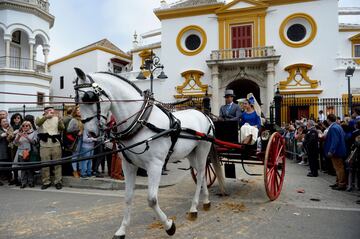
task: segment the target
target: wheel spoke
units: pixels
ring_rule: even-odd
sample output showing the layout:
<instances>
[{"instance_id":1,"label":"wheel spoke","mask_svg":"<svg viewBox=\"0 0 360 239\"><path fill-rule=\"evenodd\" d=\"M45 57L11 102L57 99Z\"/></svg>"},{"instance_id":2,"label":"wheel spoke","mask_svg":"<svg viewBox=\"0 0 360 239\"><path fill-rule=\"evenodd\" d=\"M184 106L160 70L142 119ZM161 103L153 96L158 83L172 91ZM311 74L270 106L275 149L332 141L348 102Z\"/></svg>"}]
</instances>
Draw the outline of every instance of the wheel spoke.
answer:
<instances>
[{"instance_id":1,"label":"wheel spoke","mask_svg":"<svg viewBox=\"0 0 360 239\"><path fill-rule=\"evenodd\" d=\"M283 144L278 152L277 156L275 160L276 160L277 163L278 161L278 159L282 151L283 147Z\"/></svg>"}]
</instances>

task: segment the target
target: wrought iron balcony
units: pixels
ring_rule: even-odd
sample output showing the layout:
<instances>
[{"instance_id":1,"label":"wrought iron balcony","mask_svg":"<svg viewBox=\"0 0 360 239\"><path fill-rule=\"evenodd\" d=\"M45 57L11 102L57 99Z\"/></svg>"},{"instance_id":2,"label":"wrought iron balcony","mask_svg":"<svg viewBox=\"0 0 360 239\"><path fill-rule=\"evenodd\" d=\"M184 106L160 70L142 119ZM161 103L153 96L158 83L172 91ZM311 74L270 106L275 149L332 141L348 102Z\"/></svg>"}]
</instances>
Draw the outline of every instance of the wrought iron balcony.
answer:
<instances>
[{"instance_id":1,"label":"wrought iron balcony","mask_svg":"<svg viewBox=\"0 0 360 239\"><path fill-rule=\"evenodd\" d=\"M48 13L49 11L49 5L50 5L48 1L46 0L12 0L9 2L13 3L19 2L17 3L23 3L31 5L36 7ZM0 2L8 2L10 1L8 0L0 0Z\"/></svg>"},{"instance_id":2,"label":"wrought iron balcony","mask_svg":"<svg viewBox=\"0 0 360 239\"><path fill-rule=\"evenodd\" d=\"M27 70L34 71L38 73L42 73L45 74L45 63L39 61L33 60L31 65L31 61L29 58L9 57L8 58L8 67L6 63L7 61L6 56L1 56L0 59L0 70L3 69Z\"/></svg>"}]
</instances>

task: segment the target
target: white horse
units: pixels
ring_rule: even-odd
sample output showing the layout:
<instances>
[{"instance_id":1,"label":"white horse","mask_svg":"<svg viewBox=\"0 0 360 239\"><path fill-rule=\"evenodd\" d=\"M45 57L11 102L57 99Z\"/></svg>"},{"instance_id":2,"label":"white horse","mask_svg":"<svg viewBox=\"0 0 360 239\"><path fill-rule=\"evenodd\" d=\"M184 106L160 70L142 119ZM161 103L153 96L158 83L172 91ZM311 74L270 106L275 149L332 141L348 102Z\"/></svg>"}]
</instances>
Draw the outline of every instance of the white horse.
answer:
<instances>
[{"instance_id":1,"label":"white horse","mask_svg":"<svg viewBox=\"0 0 360 239\"><path fill-rule=\"evenodd\" d=\"M104 117L95 117L99 113L104 116L111 112L119 123L128 119L126 123L119 125L117 130L121 131L127 128L133 122L134 118L127 119L141 110L143 103L143 99L138 88L130 83L125 79L118 76L107 73L94 73L86 76L80 69L75 68L78 78L83 85L79 90L79 99L80 103L87 97L88 98L96 94L100 95L100 100L106 100L98 104L80 104L80 107L82 119L87 119L84 128L98 136L99 134L99 120L103 126L106 123ZM168 235L173 235L176 230L174 222L166 216L159 206L158 199L158 190L164 162L172 143L170 137L164 136L148 143L149 148L144 152L146 145L144 144L137 146L130 151L126 151L127 160L123 159L123 168L125 179L125 188L126 192L125 201L126 205L123 220L120 227L116 232L113 238L120 239L125 238L126 230L130 222L131 206L134 192L137 169L140 167L147 170L148 178L148 205L152 208L163 225ZM195 192L190 209L190 214L193 218L197 218L197 208L199 203L199 199L201 188L203 193L203 206L206 210L210 208L209 194L205 178L205 171L206 163L211 147L211 143L203 140L195 140L179 138L175 145L173 153L170 158L169 162L186 158L190 161L190 166L197 170L197 183ZM180 120L182 126L203 133L213 135L212 122L202 113L195 110L185 110L172 113L176 118ZM164 129L169 129L169 118L160 108L154 105L147 121L159 128ZM133 137L119 142L124 146L129 146L152 137L157 134L147 127L142 127ZM220 187L223 192L223 179L222 174L218 160L214 160L213 162L218 178ZM89 84L89 80L96 83L97 84ZM117 102L114 100L122 100Z\"/></svg>"}]
</instances>

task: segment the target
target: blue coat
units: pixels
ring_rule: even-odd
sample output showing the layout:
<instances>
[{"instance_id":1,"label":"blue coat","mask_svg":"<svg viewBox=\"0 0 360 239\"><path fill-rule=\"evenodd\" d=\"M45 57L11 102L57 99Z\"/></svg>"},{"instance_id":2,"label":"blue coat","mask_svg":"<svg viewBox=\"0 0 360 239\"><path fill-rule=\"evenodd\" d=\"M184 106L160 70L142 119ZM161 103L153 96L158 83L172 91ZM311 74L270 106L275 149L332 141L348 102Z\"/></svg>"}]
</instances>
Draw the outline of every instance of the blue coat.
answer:
<instances>
[{"instance_id":1,"label":"blue coat","mask_svg":"<svg viewBox=\"0 0 360 239\"><path fill-rule=\"evenodd\" d=\"M335 123L333 123L329 128L328 132L327 133L324 148L325 155L327 155L330 153L338 157L342 158L346 157L346 149L345 138L345 134L342 128L339 124Z\"/></svg>"}]
</instances>

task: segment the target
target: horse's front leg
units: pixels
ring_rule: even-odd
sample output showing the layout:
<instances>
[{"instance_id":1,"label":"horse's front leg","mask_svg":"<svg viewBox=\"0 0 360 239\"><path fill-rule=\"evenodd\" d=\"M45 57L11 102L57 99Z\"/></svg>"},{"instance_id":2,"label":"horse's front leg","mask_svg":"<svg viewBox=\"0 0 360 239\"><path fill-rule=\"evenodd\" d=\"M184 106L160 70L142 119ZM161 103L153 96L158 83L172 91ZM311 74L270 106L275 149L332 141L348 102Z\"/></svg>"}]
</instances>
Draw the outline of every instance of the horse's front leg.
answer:
<instances>
[{"instance_id":1,"label":"horse's front leg","mask_svg":"<svg viewBox=\"0 0 360 239\"><path fill-rule=\"evenodd\" d=\"M125 179L125 206L124 215L122 223L120 227L116 232L113 238L114 239L123 239L125 238L126 228L130 223L131 211L132 201L134 193L136 177L137 167L131 164L125 160L122 160L123 168Z\"/></svg>"},{"instance_id":2,"label":"horse's front leg","mask_svg":"<svg viewBox=\"0 0 360 239\"><path fill-rule=\"evenodd\" d=\"M175 234L176 230L175 224L172 219L168 219L164 212L163 212L159 206L158 199L158 192L161 176L162 169L162 165L157 165L153 164L155 165L151 165L149 169L147 170L148 174L148 202L149 206L153 209L156 214L158 218L164 226L165 230L166 230L167 234L171 236Z\"/></svg>"}]
</instances>

